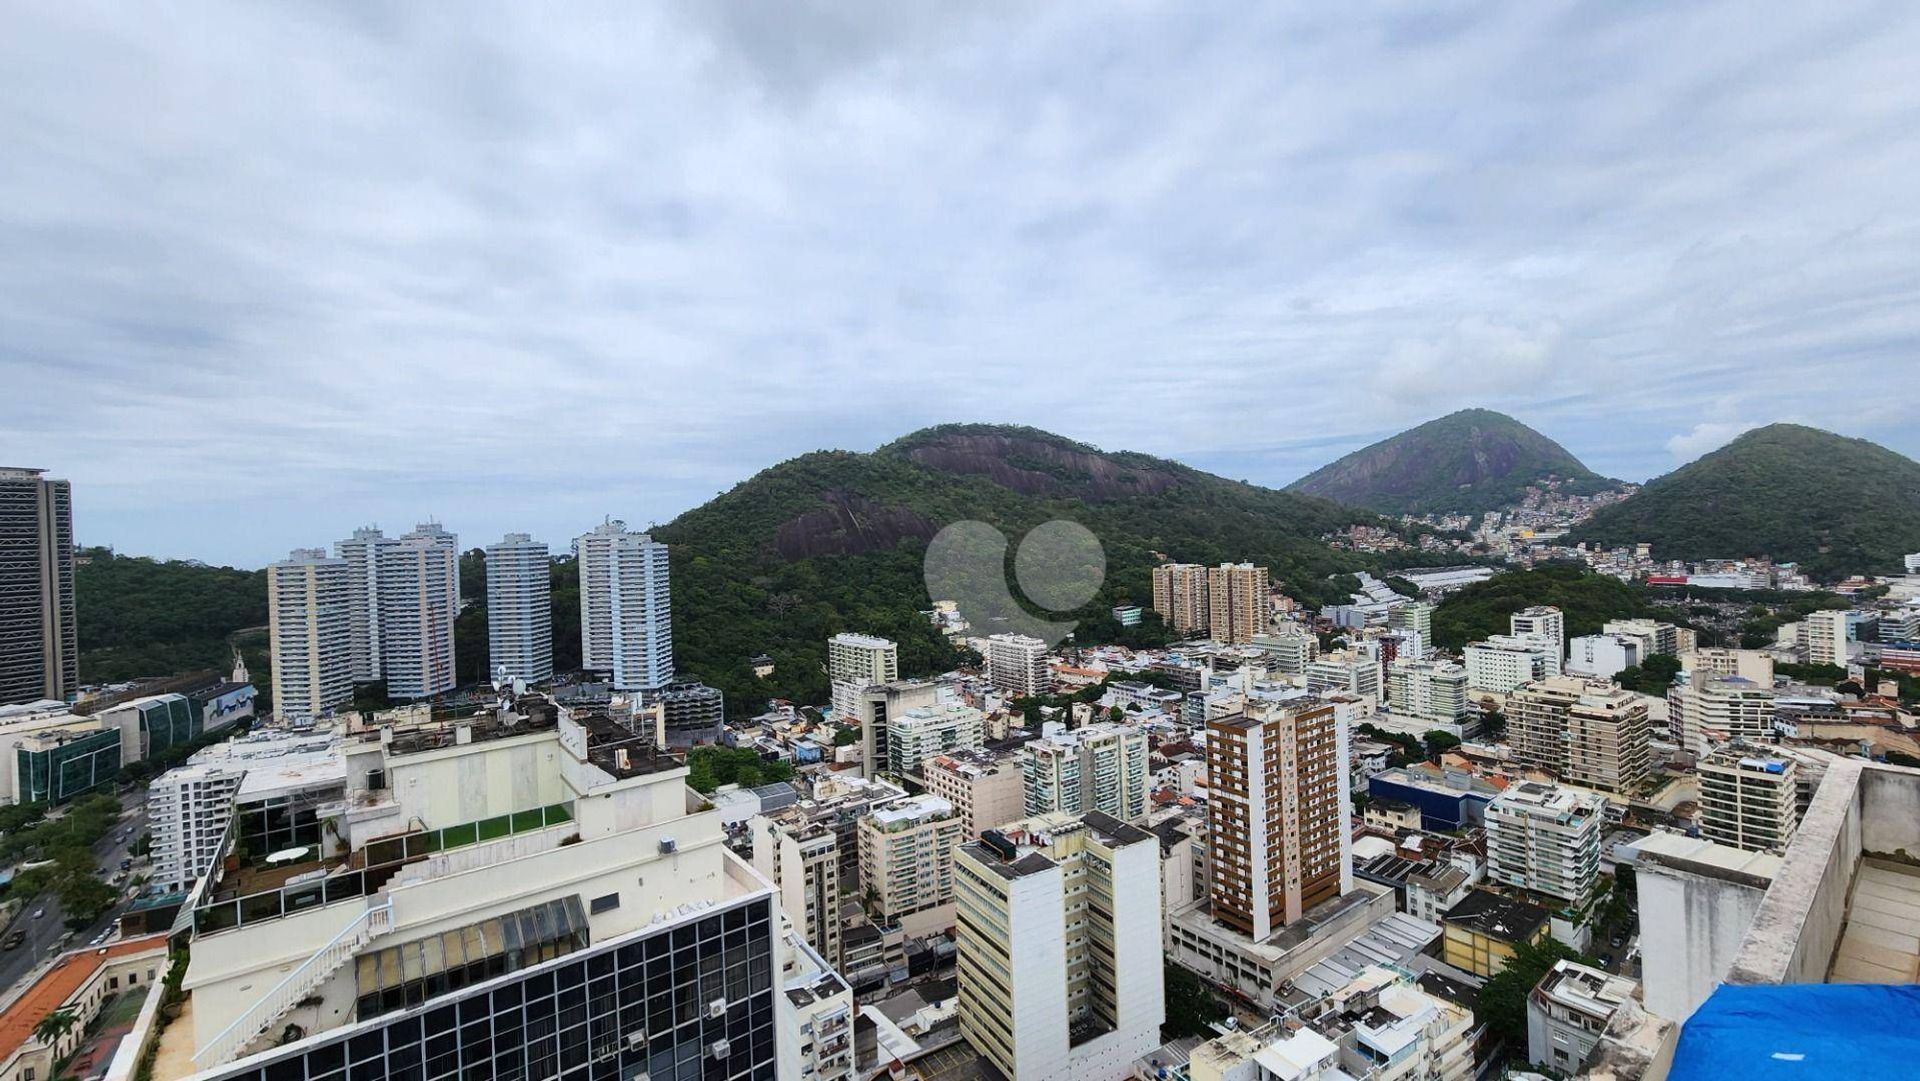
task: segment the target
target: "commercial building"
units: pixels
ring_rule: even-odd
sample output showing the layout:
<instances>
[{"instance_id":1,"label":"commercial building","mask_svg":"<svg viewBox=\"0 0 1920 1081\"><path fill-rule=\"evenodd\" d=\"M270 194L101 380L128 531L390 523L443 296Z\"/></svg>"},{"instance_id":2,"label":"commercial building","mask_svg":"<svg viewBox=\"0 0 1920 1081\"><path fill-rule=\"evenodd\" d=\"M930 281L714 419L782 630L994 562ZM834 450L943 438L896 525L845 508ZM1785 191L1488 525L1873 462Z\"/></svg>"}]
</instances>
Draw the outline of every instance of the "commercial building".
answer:
<instances>
[{"instance_id":1,"label":"commercial building","mask_svg":"<svg viewBox=\"0 0 1920 1081\"><path fill-rule=\"evenodd\" d=\"M855 719L860 726L862 749L862 767L866 776L874 778L888 771L891 752L888 742L888 728L894 715L918 708L931 708L938 704L940 697L938 686L930 681L914 680L871 685L862 688L854 698Z\"/></svg>"},{"instance_id":2,"label":"commercial building","mask_svg":"<svg viewBox=\"0 0 1920 1081\"><path fill-rule=\"evenodd\" d=\"M1026 697L1043 693L1051 687L1046 657L1047 647L1043 640L1029 636L1014 634L998 634L988 637L986 661L989 679L993 686L1010 697Z\"/></svg>"},{"instance_id":3,"label":"commercial building","mask_svg":"<svg viewBox=\"0 0 1920 1081\"><path fill-rule=\"evenodd\" d=\"M451 691L456 685L454 627L459 605L458 539L431 522L378 549L377 587L381 668L389 697L403 702L428 698Z\"/></svg>"},{"instance_id":4,"label":"commercial building","mask_svg":"<svg viewBox=\"0 0 1920 1081\"><path fill-rule=\"evenodd\" d=\"M349 588L349 565L347 560L327 557L323 549L295 549L286 560L268 565L267 572L271 672L276 715L297 720L323 716L352 699L354 650Z\"/></svg>"},{"instance_id":5,"label":"commercial building","mask_svg":"<svg viewBox=\"0 0 1920 1081\"><path fill-rule=\"evenodd\" d=\"M960 1030L968 1042L1004 1076L1025 1081L1081 1081L1125 1076L1136 1061L1160 1046L1159 1027L1164 1020L1159 844L1152 834L1095 811L1084 816L1048 815L1011 824L960 846L955 861Z\"/></svg>"},{"instance_id":6,"label":"commercial building","mask_svg":"<svg viewBox=\"0 0 1920 1081\"><path fill-rule=\"evenodd\" d=\"M911 933L929 934L951 926L954 894L953 850L963 840L962 823L953 805L934 795L921 795L898 800L861 818L857 826L861 891L875 914L890 923L910 923Z\"/></svg>"},{"instance_id":7,"label":"commercial building","mask_svg":"<svg viewBox=\"0 0 1920 1081\"><path fill-rule=\"evenodd\" d=\"M1509 614L1509 633L1514 636L1538 636L1552 643L1556 656L1564 656L1565 632L1564 616L1561 610L1552 606L1531 606Z\"/></svg>"},{"instance_id":8,"label":"commercial building","mask_svg":"<svg viewBox=\"0 0 1920 1081\"><path fill-rule=\"evenodd\" d=\"M1150 752L1145 731L1130 725L1102 721L1070 730L1048 723L1041 736L1022 745L1021 755L1025 811L1029 817L1056 811L1075 815L1098 811L1125 822L1142 823L1147 816L1150 772Z\"/></svg>"},{"instance_id":9,"label":"commercial building","mask_svg":"<svg viewBox=\"0 0 1920 1081\"><path fill-rule=\"evenodd\" d=\"M1523 683L1560 675L1561 663L1552 641L1542 636L1494 635L1483 641L1468 644L1462 651L1469 690L1496 694L1506 694Z\"/></svg>"},{"instance_id":10,"label":"commercial building","mask_svg":"<svg viewBox=\"0 0 1920 1081\"><path fill-rule=\"evenodd\" d=\"M1503 969L1521 943L1536 943L1549 936L1550 914L1546 908L1484 889L1473 889L1441 918L1444 940L1442 958L1448 964L1483 978L1489 977Z\"/></svg>"},{"instance_id":11,"label":"commercial building","mask_svg":"<svg viewBox=\"0 0 1920 1081\"><path fill-rule=\"evenodd\" d=\"M615 689L647 691L665 686L674 675L668 547L643 533L628 532L623 522L611 519L573 541L579 577L583 669L611 673Z\"/></svg>"},{"instance_id":12,"label":"commercial building","mask_svg":"<svg viewBox=\"0 0 1920 1081\"><path fill-rule=\"evenodd\" d=\"M1208 597L1208 569L1200 564L1159 564L1152 569L1153 608L1175 634L1184 637L1206 633L1210 616Z\"/></svg>"},{"instance_id":13,"label":"commercial building","mask_svg":"<svg viewBox=\"0 0 1920 1081\"><path fill-rule=\"evenodd\" d=\"M1488 877L1495 882L1540 893L1575 905L1588 899L1599 874L1600 841L1604 827L1604 801L1597 795L1543 782L1525 781L1510 786L1487 807Z\"/></svg>"},{"instance_id":14,"label":"commercial building","mask_svg":"<svg viewBox=\"0 0 1920 1081\"><path fill-rule=\"evenodd\" d=\"M1462 666L1450 662L1395 660L1387 669L1387 699L1392 712L1397 715L1452 725L1473 712L1467 693L1468 674Z\"/></svg>"},{"instance_id":15,"label":"commercial building","mask_svg":"<svg viewBox=\"0 0 1920 1081\"><path fill-rule=\"evenodd\" d=\"M1830 609L1813 612L1804 618L1801 636L1807 652L1807 662L1812 665L1846 668L1850 660L1849 633L1850 620L1848 611Z\"/></svg>"},{"instance_id":16,"label":"commercial building","mask_svg":"<svg viewBox=\"0 0 1920 1081\"><path fill-rule=\"evenodd\" d=\"M892 683L898 680L897 645L892 640L856 633L840 633L828 641L828 671L834 715L848 721L857 720L859 693L867 687Z\"/></svg>"},{"instance_id":17,"label":"commercial building","mask_svg":"<svg viewBox=\"0 0 1920 1081\"><path fill-rule=\"evenodd\" d=\"M1566 673L1602 679L1611 679L1627 668L1638 666L1642 660L1640 639L1614 633L1574 637L1568 641L1568 655L1565 666Z\"/></svg>"},{"instance_id":18,"label":"commercial building","mask_svg":"<svg viewBox=\"0 0 1920 1081\"><path fill-rule=\"evenodd\" d=\"M1600 1040L1618 1010L1632 998L1636 985L1633 980L1568 960L1558 961L1529 993L1527 1007L1528 1061L1533 1065L1550 1069L1564 1076L1573 1076Z\"/></svg>"},{"instance_id":19,"label":"commercial building","mask_svg":"<svg viewBox=\"0 0 1920 1081\"><path fill-rule=\"evenodd\" d=\"M70 698L78 689L76 624L73 585L74 562L70 484L64 480L47 479L40 469L0 467L0 705Z\"/></svg>"},{"instance_id":20,"label":"commercial building","mask_svg":"<svg viewBox=\"0 0 1920 1081\"><path fill-rule=\"evenodd\" d=\"M1469 771L1421 763L1408 767L1387 769L1368 778L1368 792L1371 797L1405 802L1420 809L1424 828L1431 831L1451 832L1484 823L1484 810L1500 792L1499 788Z\"/></svg>"},{"instance_id":21,"label":"commercial building","mask_svg":"<svg viewBox=\"0 0 1920 1081\"><path fill-rule=\"evenodd\" d=\"M797 1077L796 1049L778 1035L785 1009L782 920L772 887L726 849L717 811L687 791L682 760L658 753L605 716L576 714L529 695L496 715L368 730L343 748L348 784L344 797L328 808L319 858L286 864L236 850L188 901L190 943L179 1019L159 1035L156 1077L168 1081L184 1061L210 1078L330 1077L353 1065L373 1077L701 1076Z\"/></svg>"},{"instance_id":22,"label":"commercial building","mask_svg":"<svg viewBox=\"0 0 1920 1081\"><path fill-rule=\"evenodd\" d=\"M924 760L921 774L927 791L953 804L960 817L963 838L974 839L987 829L997 827L1024 817L1024 773L1019 763L1014 757L998 757L976 750L952 752Z\"/></svg>"},{"instance_id":23,"label":"commercial building","mask_svg":"<svg viewBox=\"0 0 1920 1081\"><path fill-rule=\"evenodd\" d=\"M553 676L551 614L551 562L547 546L524 533L509 533L499 542L485 548L487 613L489 643L488 674L505 687L517 679L529 685L547 681Z\"/></svg>"},{"instance_id":24,"label":"commercial building","mask_svg":"<svg viewBox=\"0 0 1920 1081\"><path fill-rule=\"evenodd\" d=\"M122 765L135 760L124 757L122 732L98 719L62 715L10 726L0 736L0 745L9 749L0 766L8 778L7 789L13 803L64 804L113 783Z\"/></svg>"},{"instance_id":25,"label":"commercial building","mask_svg":"<svg viewBox=\"0 0 1920 1081\"><path fill-rule=\"evenodd\" d=\"M1696 755L1705 755L1712 746L1733 740L1757 743L1769 741L1774 729L1775 696L1771 688L1740 677L1714 677L1695 672L1688 681L1676 683L1668 692L1669 726L1679 744Z\"/></svg>"},{"instance_id":26,"label":"commercial building","mask_svg":"<svg viewBox=\"0 0 1920 1081\"><path fill-rule=\"evenodd\" d=\"M1652 769L1648 712L1645 700L1608 682L1571 676L1562 676L1527 683L1515 689L1507 698L1508 740L1515 760L1521 764L1551 771L1561 778L1586 787L1611 792L1624 792L1638 785Z\"/></svg>"},{"instance_id":27,"label":"commercial building","mask_svg":"<svg viewBox=\"0 0 1920 1081\"><path fill-rule=\"evenodd\" d=\"M1224 564L1207 569L1207 583L1209 612L1208 633L1213 640L1229 644L1246 644L1266 629L1268 616L1269 569L1248 563Z\"/></svg>"},{"instance_id":28,"label":"commercial building","mask_svg":"<svg viewBox=\"0 0 1920 1081\"><path fill-rule=\"evenodd\" d=\"M888 770L895 775L919 775L926 759L942 754L980 749L983 738L983 713L956 700L889 713L887 724Z\"/></svg>"},{"instance_id":29,"label":"commercial building","mask_svg":"<svg viewBox=\"0 0 1920 1081\"><path fill-rule=\"evenodd\" d=\"M1699 803L1698 822L1701 837L1744 850L1784 853L1798 821L1798 771L1796 759L1755 745L1735 742L1718 747L1698 762Z\"/></svg>"},{"instance_id":30,"label":"commercial building","mask_svg":"<svg viewBox=\"0 0 1920 1081\"><path fill-rule=\"evenodd\" d=\"M1258 941L1266 939L1278 927L1298 920L1306 909L1347 892L1353 887L1349 823L1351 804L1344 724L1331 703L1295 708L1252 704L1245 715L1212 721L1207 728L1209 850L1211 874L1209 893L1213 918Z\"/></svg>"}]
</instances>

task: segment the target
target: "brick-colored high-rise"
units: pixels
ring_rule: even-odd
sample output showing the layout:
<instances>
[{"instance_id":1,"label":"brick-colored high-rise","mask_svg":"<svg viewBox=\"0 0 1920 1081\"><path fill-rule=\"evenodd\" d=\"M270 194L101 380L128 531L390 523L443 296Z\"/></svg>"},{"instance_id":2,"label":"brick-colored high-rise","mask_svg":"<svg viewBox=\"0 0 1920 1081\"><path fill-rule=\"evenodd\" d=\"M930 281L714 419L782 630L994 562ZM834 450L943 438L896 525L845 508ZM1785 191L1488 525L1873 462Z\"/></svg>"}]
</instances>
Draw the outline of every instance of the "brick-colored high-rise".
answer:
<instances>
[{"instance_id":1,"label":"brick-colored high-rise","mask_svg":"<svg viewBox=\"0 0 1920 1081\"><path fill-rule=\"evenodd\" d=\"M1348 822L1350 811L1346 743L1334 704L1302 707L1250 706L1249 712L1208 722L1210 895L1213 918L1260 941L1310 908L1352 888Z\"/></svg>"},{"instance_id":2,"label":"brick-colored high-rise","mask_svg":"<svg viewBox=\"0 0 1920 1081\"><path fill-rule=\"evenodd\" d=\"M1202 565L1171 563L1157 566L1152 570L1153 608L1174 633L1182 636L1205 633L1208 627L1210 613L1208 601L1208 569Z\"/></svg>"},{"instance_id":3,"label":"brick-colored high-rise","mask_svg":"<svg viewBox=\"0 0 1920 1081\"><path fill-rule=\"evenodd\" d=\"M1248 563L1224 564L1208 569L1209 635L1216 641L1232 644L1248 644L1255 635L1266 632L1268 619L1269 569Z\"/></svg>"}]
</instances>

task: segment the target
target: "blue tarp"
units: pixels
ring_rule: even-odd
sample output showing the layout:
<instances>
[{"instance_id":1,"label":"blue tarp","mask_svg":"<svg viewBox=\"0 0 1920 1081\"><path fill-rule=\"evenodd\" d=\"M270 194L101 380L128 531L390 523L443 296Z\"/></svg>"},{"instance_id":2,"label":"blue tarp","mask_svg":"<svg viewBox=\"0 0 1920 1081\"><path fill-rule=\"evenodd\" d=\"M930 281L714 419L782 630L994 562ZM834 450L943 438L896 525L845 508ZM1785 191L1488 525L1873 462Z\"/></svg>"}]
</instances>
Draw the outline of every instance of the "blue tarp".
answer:
<instances>
[{"instance_id":1,"label":"blue tarp","mask_svg":"<svg viewBox=\"0 0 1920 1081\"><path fill-rule=\"evenodd\" d=\"M1766 1081L1772 1079L1870 1078L1883 1081L1920 1074L1920 985L1812 985L1720 986L1683 1026L1670 1081Z\"/></svg>"}]
</instances>

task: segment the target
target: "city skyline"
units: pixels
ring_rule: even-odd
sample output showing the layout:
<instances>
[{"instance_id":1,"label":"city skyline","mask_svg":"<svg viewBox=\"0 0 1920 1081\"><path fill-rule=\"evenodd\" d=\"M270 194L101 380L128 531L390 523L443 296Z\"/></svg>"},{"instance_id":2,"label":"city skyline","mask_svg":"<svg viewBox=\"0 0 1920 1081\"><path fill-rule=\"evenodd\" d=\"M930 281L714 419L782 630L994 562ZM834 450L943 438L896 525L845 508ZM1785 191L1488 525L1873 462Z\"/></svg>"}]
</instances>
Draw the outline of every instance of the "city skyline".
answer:
<instances>
[{"instance_id":1,"label":"city skyline","mask_svg":"<svg viewBox=\"0 0 1920 1081\"><path fill-rule=\"evenodd\" d=\"M339 513L399 524L432 513L478 538L525 530L554 546L616 507L637 523L665 521L773 463L821 447L863 451L937 421L1019 422L1277 487L1354 448L1453 408L1478 404L1516 414L1607 475L1642 481L1765 421L1800 421L1920 454L1898 406L1916 393L1912 175L1920 143L1899 121L1920 93L1903 74L1920 18L1848 6L1754 18L1740 5L1571 13L1530 6L1368 19L1239 9L1196 20L1163 10L789 12L748 20L726 10L621 12L590 32L493 13L202 10L133 36L100 8L60 4L20 12L0 72L15 159L0 224L9 251L0 460L42 465L78 486L77 536L130 553L256 566L329 536ZM1216 419L1254 396L1318 424L1251 436ZM500 440L546 404L566 421L500 455ZM210 530L243 502L260 522ZM1156 423L1141 426L1123 402L1153 402ZM645 403L646 441L632 438L635 403Z\"/></svg>"}]
</instances>

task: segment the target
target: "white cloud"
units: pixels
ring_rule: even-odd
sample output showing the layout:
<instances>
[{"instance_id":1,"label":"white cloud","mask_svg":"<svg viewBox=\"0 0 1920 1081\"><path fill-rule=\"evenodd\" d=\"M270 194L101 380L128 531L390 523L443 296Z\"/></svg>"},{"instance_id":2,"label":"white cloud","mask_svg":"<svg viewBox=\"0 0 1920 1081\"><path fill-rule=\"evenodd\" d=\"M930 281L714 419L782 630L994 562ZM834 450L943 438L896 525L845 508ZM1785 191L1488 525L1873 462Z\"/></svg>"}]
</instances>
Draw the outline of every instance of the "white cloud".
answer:
<instances>
[{"instance_id":1,"label":"white cloud","mask_svg":"<svg viewBox=\"0 0 1920 1081\"><path fill-rule=\"evenodd\" d=\"M1666 440L1665 446L1677 465L1690 462L1725 445L1741 434L1763 425L1756 422L1744 421L1702 421L1687 431L1675 434Z\"/></svg>"}]
</instances>

